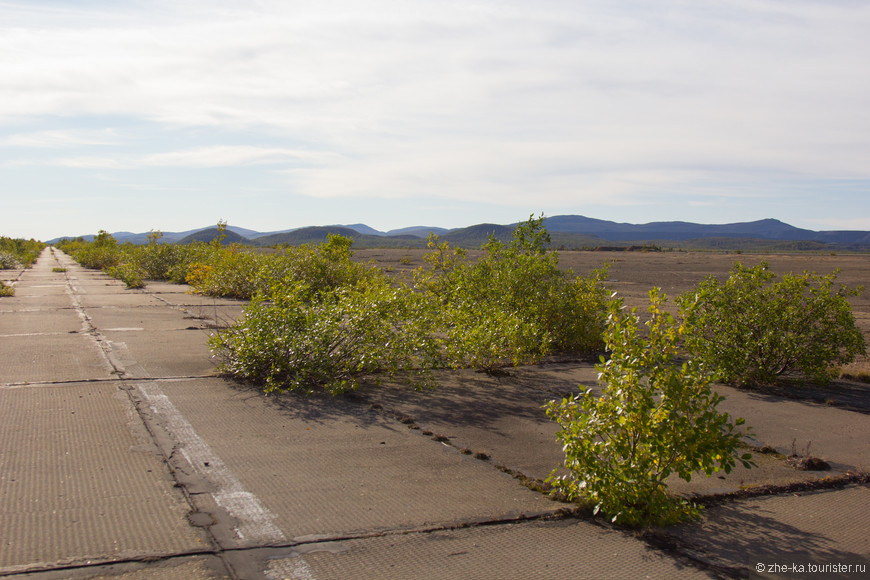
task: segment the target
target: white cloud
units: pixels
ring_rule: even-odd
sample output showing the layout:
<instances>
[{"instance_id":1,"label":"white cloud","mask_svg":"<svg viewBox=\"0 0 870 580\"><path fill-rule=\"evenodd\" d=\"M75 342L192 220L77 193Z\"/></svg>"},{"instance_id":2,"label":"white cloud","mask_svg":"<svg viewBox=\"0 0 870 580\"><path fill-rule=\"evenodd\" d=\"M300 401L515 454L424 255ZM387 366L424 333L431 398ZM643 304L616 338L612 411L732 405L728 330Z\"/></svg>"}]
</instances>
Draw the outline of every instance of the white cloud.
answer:
<instances>
[{"instance_id":1,"label":"white cloud","mask_svg":"<svg viewBox=\"0 0 870 580\"><path fill-rule=\"evenodd\" d=\"M809 224L814 224L817 230L845 230L870 231L870 217L841 218L837 217L828 217L826 218L809 218L805 221Z\"/></svg>"},{"instance_id":2,"label":"white cloud","mask_svg":"<svg viewBox=\"0 0 870 580\"><path fill-rule=\"evenodd\" d=\"M47 130L13 134L0 139L0 147L53 148L66 148L80 146L103 145L113 145L118 143L117 137L111 129L102 131L82 130Z\"/></svg>"},{"instance_id":3,"label":"white cloud","mask_svg":"<svg viewBox=\"0 0 870 580\"><path fill-rule=\"evenodd\" d=\"M770 193L769 182L787 177L813 179L870 179L870 114L870 75L863 74L870 49L870 3L809 0L738 0L708 3L583 0L427 2L416 0L227 1L30 3L0 0L0 126L4 131L4 166L52 164L89 169L239 168L284 170L296 193L327 200L348 196L393 199L416 196L527 205L531 194L540 205L571 207L590 201L621 204L693 198L696 208L752 188ZM114 133L75 127L76 121L97 118ZM38 149L76 150L60 158Z\"/></svg>"},{"instance_id":4,"label":"white cloud","mask_svg":"<svg viewBox=\"0 0 870 580\"><path fill-rule=\"evenodd\" d=\"M4 165L44 165L74 168L136 169L155 167L210 168L256 165L281 165L304 166L323 165L338 158L335 154L290 149L247 146L211 146L144 155L121 154L116 156L83 156L52 158L45 158L41 160L6 160ZM29 146L46 143L42 139L26 137L19 140ZM19 139L10 139L18 144Z\"/></svg>"},{"instance_id":5,"label":"white cloud","mask_svg":"<svg viewBox=\"0 0 870 580\"><path fill-rule=\"evenodd\" d=\"M271 164L321 164L336 157L335 155L307 151L276 148L268 148L249 146L213 146L147 155L133 161L134 165L173 167L220 167Z\"/></svg>"},{"instance_id":6,"label":"white cloud","mask_svg":"<svg viewBox=\"0 0 870 580\"><path fill-rule=\"evenodd\" d=\"M128 167L122 160L109 157L91 156L79 156L75 157L68 157L53 159L46 164L69 168L82 169L124 169Z\"/></svg>"}]
</instances>

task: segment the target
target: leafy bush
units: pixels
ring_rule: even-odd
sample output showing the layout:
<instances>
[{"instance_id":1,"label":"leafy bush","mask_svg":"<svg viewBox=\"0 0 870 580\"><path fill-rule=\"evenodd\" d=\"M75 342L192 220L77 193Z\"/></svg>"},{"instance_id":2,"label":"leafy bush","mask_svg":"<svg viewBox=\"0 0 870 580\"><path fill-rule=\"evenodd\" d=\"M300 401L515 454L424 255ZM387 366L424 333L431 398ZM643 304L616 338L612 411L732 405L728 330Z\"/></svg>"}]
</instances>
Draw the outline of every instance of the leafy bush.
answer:
<instances>
[{"instance_id":1,"label":"leafy bush","mask_svg":"<svg viewBox=\"0 0 870 580\"><path fill-rule=\"evenodd\" d=\"M100 230L93 242L88 243L81 240L66 241L58 245L62 250L70 254L78 263L87 268L103 270L117 265L121 262L122 254L113 236L104 230Z\"/></svg>"},{"instance_id":2,"label":"leafy bush","mask_svg":"<svg viewBox=\"0 0 870 580\"><path fill-rule=\"evenodd\" d=\"M183 245L160 243L160 240L163 236L162 232L152 230L148 235L148 244L141 246L135 247L128 253L128 258L137 268L143 277L152 280L168 280L178 283L184 283L189 272L189 263L206 260L211 251L207 244L197 243Z\"/></svg>"},{"instance_id":3,"label":"leafy bush","mask_svg":"<svg viewBox=\"0 0 870 580\"><path fill-rule=\"evenodd\" d=\"M620 299L610 302L605 338L611 358L597 366L604 388L600 397L593 396L591 389L574 397L550 402L546 407L547 415L561 425L556 437L564 444L566 475L550 475L556 488L572 500L585 499L613 519L630 526L665 525L693 517L699 512L695 506L668 494L665 479L674 472L687 482L696 471L709 475L721 469L729 473L736 463L736 451L741 435L735 428L743 423L741 418L733 422L727 413L719 413L716 408L723 398L712 391L703 365L690 361L679 366L675 364L682 326L677 326L673 317L662 310L665 297L655 289L650 292L651 304L646 336L639 329L639 318L635 308L626 316ZM744 465L751 466L750 455L738 458Z\"/></svg>"},{"instance_id":4,"label":"leafy bush","mask_svg":"<svg viewBox=\"0 0 870 580\"><path fill-rule=\"evenodd\" d=\"M605 293L598 283L600 272L583 280L558 269L558 256L544 248L547 238L541 220L532 220L518 228L510 246L491 239L484 259L473 265L464 263L464 253L430 240L435 250L428 259L433 269L418 273L411 288L396 279L389 281L382 270L352 261L352 239L331 235L326 244L291 248L278 255L256 254L232 247L190 266L188 281L201 293L253 298L241 321L212 340L212 349L222 358L224 371L265 384L268 390L324 388L334 393L358 387L360 381L380 373L413 372L420 383L426 383L432 367L450 365L492 369L506 361L515 364L532 361L551 352L584 352L601 347Z\"/></svg>"},{"instance_id":5,"label":"leafy bush","mask_svg":"<svg viewBox=\"0 0 870 580\"><path fill-rule=\"evenodd\" d=\"M608 296L599 282L606 276L606 270L592 272L586 279L558 269L558 253L545 249L550 240L541 218L532 218L517 227L510 243L506 244L492 237L484 247L486 254L475 264L467 264L463 250L451 252L446 243L438 244L437 236L430 236L429 247L434 250L425 258L433 268L418 275L417 284L428 294L430 312L446 335L447 356L453 366L470 366L490 371L507 363L515 365L534 362L547 354L587 353L602 349L603 313Z\"/></svg>"},{"instance_id":6,"label":"leafy bush","mask_svg":"<svg viewBox=\"0 0 870 580\"><path fill-rule=\"evenodd\" d=\"M262 254L234 244L225 249L211 245L205 259L189 265L187 281L199 293L217 296L225 296L248 299L259 293L268 293L273 284L288 279L292 279L304 285L309 297L347 285L353 285L363 280L371 279L378 275L375 269L352 261L352 239L337 235L330 235L326 244L306 245L286 249L282 254Z\"/></svg>"},{"instance_id":7,"label":"leafy bush","mask_svg":"<svg viewBox=\"0 0 870 580\"><path fill-rule=\"evenodd\" d=\"M382 272L368 265L351 261L354 253L350 250L354 240L345 236L329 234L326 244L312 245L304 245L286 250L286 262L277 264L281 267L278 273L273 270L268 271L268 278L280 280L282 272L286 276L290 276L304 283L312 295L344 286L355 285L363 281L382 277Z\"/></svg>"},{"instance_id":8,"label":"leafy bush","mask_svg":"<svg viewBox=\"0 0 870 580\"><path fill-rule=\"evenodd\" d=\"M28 240L17 238L13 239L4 236L0 236L0 269L11 269L25 267L30 267L36 260L46 245L33 239Z\"/></svg>"},{"instance_id":9,"label":"leafy bush","mask_svg":"<svg viewBox=\"0 0 870 580\"><path fill-rule=\"evenodd\" d=\"M220 296L249 299L257 292L257 275L264 260L263 256L236 245L231 245L225 250L217 249L209 254L208 261L191 263L188 268L187 281L197 293L213 296Z\"/></svg>"},{"instance_id":10,"label":"leafy bush","mask_svg":"<svg viewBox=\"0 0 870 580\"><path fill-rule=\"evenodd\" d=\"M21 267L21 264L16 255L12 252L2 251L0 254L0 269L15 269Z\"/></svg>"},{"instance_id":11,"label":"leafy bush","mask_svg":"<svg viewBox=\"0 0 870 580\"><path fill-rule=\"evenodd\" d=\"M824 276L806 272L801 275L787 274L778 282L766 263L750 268L738 263L734 267L728 280L721 284L715 277L708 277L695 290L680 297L678 301L686 326L686 347L697 359L717 372L720 380L737 385L765 384L774 382L781 377L800 376L823 383L831 381L838 365L846 364L867 350L865 341L855 322L847 297L858 295L863 288L851 290L843 286L835 287L837 272Z\"/></svg>"},{"instance_id":12,"label":"leafy bush","mask_svg":"<svg viewBox=\"0 0 870 580\"><path fill-rule=\"evenodd\" d=\"M7 285L4 281L0 281L0 297L6 297L14 295L14 287L10 285Z\"/></svg>"},{"instance_id":13,"label":"leafy bush","mask_svg":"<svg viewBox=\"0 0 870 580\"><path fill-rule=\"evenodd\" d=\"M115 266L110 267L105 270L106 274L112 277L123 281L128 289L135 289L144 288L145 284L139 271L135 265L128 262L123 262Z\"/></svg>"},{"instance_id":14,"label":"leafy bush","mask_svg":"<svg viewBox=\"0 0 870 580\"><path fill-rule=\"evenodd\" d=\"M231 328L211 338L212 349L223 359L221 370L264 385L266 390L299 390L310 392L322 388L334 394L357 388L363 380L409 370L421 386L431 381L429 370L437 349L426 329L426 321L417 315L408 292L392 287L381 277L314 293L307 284L291 280L275 285L267 296L257 296L245 310L244 317Z\"/></svg>"}]
</instances>

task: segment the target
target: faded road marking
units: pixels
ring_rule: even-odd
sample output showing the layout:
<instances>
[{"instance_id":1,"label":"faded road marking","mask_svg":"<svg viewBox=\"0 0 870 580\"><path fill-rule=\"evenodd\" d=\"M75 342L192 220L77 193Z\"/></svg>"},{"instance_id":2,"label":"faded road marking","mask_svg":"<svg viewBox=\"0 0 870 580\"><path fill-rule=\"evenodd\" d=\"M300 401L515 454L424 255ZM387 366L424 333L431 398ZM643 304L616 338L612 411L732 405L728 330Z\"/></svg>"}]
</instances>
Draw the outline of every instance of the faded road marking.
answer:
<instances>
[{"instance_id":1,"label":"faded road marking","mask_svg":"<svg viewBox=\"0 0 870 580\"><path fill-rule=\"evenodd\" d=\"M152 409L163 421L167 430L179 446L179 450L188 462L199 474L213 483L217 489L212 495L216 502L242 523L235 531L240 539L274 543L286 540L284 534L273 522L276 516L260 504L255 495L245 490L236 476L195 431L191 424L184 418L155 381L137 382L137 387Z\"/></svg>"}]
</instances>

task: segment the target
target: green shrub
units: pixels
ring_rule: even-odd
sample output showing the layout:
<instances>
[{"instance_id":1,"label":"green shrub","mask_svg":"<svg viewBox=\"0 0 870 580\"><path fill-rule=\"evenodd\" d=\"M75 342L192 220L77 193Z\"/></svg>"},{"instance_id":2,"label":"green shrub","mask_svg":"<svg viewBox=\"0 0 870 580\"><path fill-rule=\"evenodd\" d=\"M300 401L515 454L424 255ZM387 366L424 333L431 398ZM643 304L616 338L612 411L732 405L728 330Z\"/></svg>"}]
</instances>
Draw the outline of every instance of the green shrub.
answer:
<instances>
[{"instance_id":1,"label":"green shrub","mask_svg":"<svg viewBox=\"0 0 870 580\"><path fill-rule=\"evenodd\" d=\"M114 237L104 230L100 230L93 242L86 242L79 240L59 244L62 250L69 253L77 262L86 268L104 270L117 265L121 262L122 254Z\"/></svg>"},{"instance_id":2,"label":"green shrub","mask_svg":"<svg viewBox=\"0 0 870 580\"><path fill-rule=\"evenodd\" d=\"M209 252L208 261L191 263L188 268L187 283L191 285L195 292L211 296L220 296L247 299L251 298L257 291L257 276L264 258L263 256L237 245L231 245L225 249L210 247L213 251Z\"/></svg>"},{"instance_id":3,"label":"green shrub","mask_svg":"<svg viewBox=\"0 0 870 580\"><path fill-rule=\"evenodd\" d=\"M737 263L727 281L722 283L710 276L694 290L680 297L678 301L686 326L686 346L693 356L718 373L719 380L736 385L768 384L784 377L802 377L822 383L829 382L836 373L836 367L851 362L856 356L867 352L862 332L857 327L847 297L858 295L862 288L851 290L843 286L835 287L837 272L824 276L806 272L801 275L787 274L778 282L766 263L750 268Z\"/></svg>"},{"instance_id":4,"label":"green shrub","mask_svg":"<svg viewBox=\"0 0 870 580\"><path fill-rule=\"evenodd\" d=\"M12 252L2 251L0 254L0 269L15 269L21 267L21 264L16 255Z\"/></svg>"},{"instance_id":5,"label":"green shrub","mask_svg":"<svg viewBox=\"0 0 870 580\"><path fill-rule=\"evenodd\" d=\"M28 240L17 238L16 239L0 236L0 269L11 269L25 267L30 267L36 260L46 245L33 239Z\"/></svg>"},{"instance_id":6,"label":"green shrub","mask_svg":"<svg viewBox=\"0 0 870 580\"><path fill-rule=\"evenodd\" d=\"M193 264L188 281L200 292L227 295L227 289L248 285L233 294L240 297L255 296L240 322L214 339L211 348L222 357L225 371L266 385L267 390L324 388L332 393L350 389L380 374L413 373L417 382L426 383L434 366L471 366L491 370L505 362L516 364L532 361L552 352L586 352L604 346L600 338L606 294L598 283L600 272L583 280L558 269L556 254L545 250L546 234L539 220L519 226L510 246L491 239L484 259L473 265L465 264L463 251L452 252L432 238L433 253L427 258L433 268L417 274L412 288L368 265L352 262L351 239L332 235L326 244L293 247L276 256L255 255L231 249L207 262Z\"/></svg>"},{"instance_id":7,"label":"green shrub","mask_svg":"<svg viewBox=\"0 0 870 580\"><path fill-rule=\"evenodd\" d=\"M354 253L350 250L354 240L344 236L329 234L326 244L300 246L286 250L285 262L272 263L270 267L279 269L268 271L268 277L277 280L290 276L306 285L311 296L340 287L355 285L363 281L382 277L382 272L368 265L351 261Z\"/></svg>"},{"instance_id":8,"label":"green shrub","mask_svg":"<svg viewBox=\"0 0 870 580\"><path fill-rule=\"evenodd\" d=\"M244 316L233 327L214 336L210 343L213 350L222 359L221 370L266 386L266 391L299 390L306 392L322 389L334 394L357 388L365 380L407 371L419 386L428 384L431 379L429 370L437 349L426 328L426 322L413 308L412 294L400 288L393 288L382 277L315 293L306 284L290 280L275 285L267 296L258 296L245 308Z\"/></svg>"},{"instance_id":9,"label":"green shrub","mask_svg":"<svg viewBox=\"0 0 870 580\"><path fill-rule=\"evenodd\" d=\"M189 272L189 263L206 260L211 251L207 245L202 243L195 243L183 245L162 243L159 241L163 236L162 232L152 230L148 235L148 244L135 247L129 252L129 258L136 266L145 278L153 280L168 280L178 283L184 283Z\"/></svg>"},{"instance_id":10,"label":"green shrub","mask_svg":"<svg viewBox=\"0 0 870 580\"><path fill-rule=\"evenodd\" d=\"M597 366L603 386L601 397L593 396L591 389L574 397L550 402L546 407L547 415L561 425L557 436L564 446L566 475L557 475L557 469L550 477L556 488L572 500L587 500L613 520L630 526L665 525L694 517L699 510L684 500L668 495L665 479L674 472L687 482L696 471L709 475L721 469L729 473L737 461L736 450L742 434L734 428L744 423L741 418L733 422L727 413L719 413L716 408L723 398L712 391L703 365L691 361L676 365L681 329L671 315L661 311L665 298L656 288L651 293L650 318L646 334L640 331L636 308L626 315L619 299L610 304L605 339L611 357ZM738 458L745 466L752 466L749 454Z\"/></svg>"},{"instance_id":11,"label":"green shrub","mask_svg":"<svg viewBox=\"0 0 870 580\"><path fill-rule=\"evenodd\" d=\"M105 269L105 273L113 278L123 281L128 289L135 289L144 288L145 284L139 271L135 265L128 262L124 262L114 266Z\"/></svg>"},{"instance_id":12,"label":"green shrub","mask_svg":"<svg viewBox=\"0 0 870 580\"><path fill-rule=\"evenodd\" d=\"M4 281L0 281L0 297L6 297L14 295L14 287L10 285L7 285Z\"/></svg>"},{"instance_id":13,"label":"green shrub","mask_svg":"<svg viewBox=\"0 0 870 580\"><path fill-rule=\"evenodd\" d=\"M209 295L248 299L259 293L268 293L272 285L291 279L304 285L310 298L322 292L328 292L342 286L350 285L379 276L378 270L366 265L353 262L350 248L353 242L350 238L331 234L326 243L318 245L305 245L289 248L280 254L263 254L234 244L223 250L213 244L208 247L209 252L202 260L190 264L187 279L196 292Z\"/></svg>"},{"instance_id":14,"label":"green shrub","mask_svg":"<svg viewBox=\"0 0 870 580\"><path fill-rule=\"evenodd\" d=\"M608 296L599 281L606 276L606 270L592 272L586 279L558 269L558 253L545 249L550 240L541 218L531 218L517 227L509 245L492 237L484 247L486 253L476 264L467 264L463 250L451 252L446 243L438 244L437 236L430 236L429 245L433 250L426 258L432 269L418 274L417 285L428 295L430 313L446 335L447 359L455 366L469 366L491 371L502 365L532 363L549 354L589 353L602 349L603 313Z\"/></svg>"},{"instance_id":15,"label":"green shrub","mask_svg":"<svg viewBox=\"0 0 870 580\"><path fill-rule=\"evenodd\" d=\"M203 243L192 243L184 245L173 245L174 252L178 252L173 262L168 268L166 272L166 279L177 284L186 284L194 266L198 264L207 263L213 260L216 253L223 250L215 250L211 245Z\"/></svg>"}]
</instances>

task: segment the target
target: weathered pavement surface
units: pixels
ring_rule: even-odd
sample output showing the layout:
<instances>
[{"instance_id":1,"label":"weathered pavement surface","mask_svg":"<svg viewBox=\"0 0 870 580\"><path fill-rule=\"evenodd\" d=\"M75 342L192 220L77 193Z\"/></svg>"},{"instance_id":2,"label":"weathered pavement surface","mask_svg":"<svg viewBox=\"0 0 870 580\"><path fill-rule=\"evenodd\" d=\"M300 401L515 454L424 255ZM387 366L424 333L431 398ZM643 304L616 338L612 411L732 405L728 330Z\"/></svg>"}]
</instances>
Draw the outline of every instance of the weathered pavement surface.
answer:
<instances>
[{"instance_id":1,"label":"weathered pavement surface","mask_svg":"<svg viewBox=\"0 0 870 580\"><path fill-rule=\"evenodd\" d=\"M396 385L349 399L269 397L217 377L207 346L208 329L240 315L240 303L186 295L185 287L153 283L144 291L130 291L99 273L83 270L62 253L46 251L33 269L14 274L16 297L0 299L0 576L43 578L695 578L755 576L755 564L868 564L870 488L857 485L831 491L749 498L710 508L702 522L667 531L667 550L591 520L558 517L564 507L525 487L511 473L543 478L562 458L540 404L591 376L590 365L533 369L501 382L470 373L446 376L442 390L418 394ZM810 437L815 452L833 462L838 472L868 467L868 416L835 408L782 406L776 401L742 400L737 392L729 404L756 426L759 442L783 449L795 438ZM762 470L703 481L680 491L688 494L735 490L745 485L778 484L822 477L789 469L781 461L761 456ZM815 575L765 570L757 577L820 577ZM868 574L837 573L830 577L861 578Z\"/></svg>"}]
</instances>

